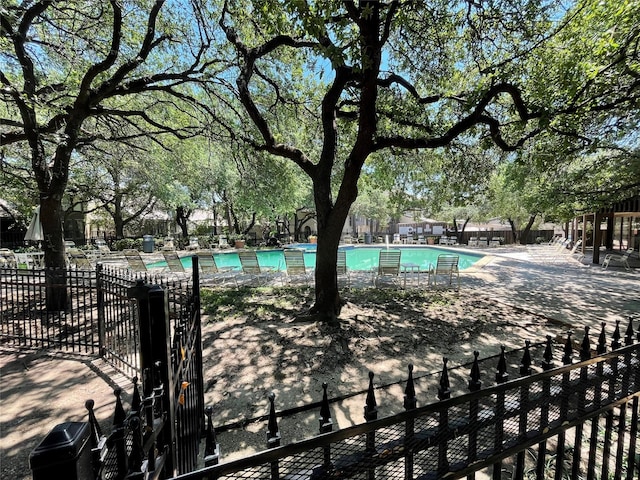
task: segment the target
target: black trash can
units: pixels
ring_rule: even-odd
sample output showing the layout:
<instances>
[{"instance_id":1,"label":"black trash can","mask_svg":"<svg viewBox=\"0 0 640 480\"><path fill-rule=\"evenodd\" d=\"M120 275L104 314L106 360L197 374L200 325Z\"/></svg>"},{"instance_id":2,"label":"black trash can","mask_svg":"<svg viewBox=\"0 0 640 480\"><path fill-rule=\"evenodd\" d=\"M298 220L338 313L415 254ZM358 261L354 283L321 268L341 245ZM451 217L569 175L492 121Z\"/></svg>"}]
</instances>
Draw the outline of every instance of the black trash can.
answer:
<instances>
[{"instance_id":1,"label":"black trash can","mask_svg":"<svg viewBox=\"0 0 640 480\"><path fill-rule=\"evenodd\" d=\"M146 253L153 253L154 251L154 239L152 235L144 235L143 238L143 252Z\"/></svg>"},{"instance_id":2,"label":"black trash can","mask_svg":"<svg viewBox=\"0 0 640 480\"><path fill-rule=\"evenodd\" d=\"M63 478L67 480L83 480L93 478L93 470L91 461L90 428L88 422L65 422L54 427L31 453L30 458L30 466L33 473L33 480L50 480L54 478Z\"/></svg>"},{"instance_id":3,"label":"black trash can","mask_svg":"<svg viewBox=\"0 0 640 480\"><path fill-rule=\"evenodd\" d=\"M367 244L371 244L372 242L372 237L371 233L367 232L365 232L364 235L364 243Z\"/></svg>"}]
</instances>

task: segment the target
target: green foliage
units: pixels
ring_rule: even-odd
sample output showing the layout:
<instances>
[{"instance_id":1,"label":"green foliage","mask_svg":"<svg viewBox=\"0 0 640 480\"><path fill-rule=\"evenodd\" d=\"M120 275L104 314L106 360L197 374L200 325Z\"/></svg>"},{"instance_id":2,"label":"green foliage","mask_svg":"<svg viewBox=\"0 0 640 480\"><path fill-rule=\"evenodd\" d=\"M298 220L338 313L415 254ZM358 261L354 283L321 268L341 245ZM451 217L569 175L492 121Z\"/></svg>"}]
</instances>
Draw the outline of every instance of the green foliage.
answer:
<instances>
[{"instance_id":1,"label":"green foliage","mask_svg":"<svg viewBox=\"0 0 640 480\"><path fill-rule=\"evenodd\" d=\"M122 251L127 249L131 249L142 250L143 244L143 239L141 238L133 239L127 238L116 240L113 244L113 249L118 251Z\"/></svg>"}]
</instances>

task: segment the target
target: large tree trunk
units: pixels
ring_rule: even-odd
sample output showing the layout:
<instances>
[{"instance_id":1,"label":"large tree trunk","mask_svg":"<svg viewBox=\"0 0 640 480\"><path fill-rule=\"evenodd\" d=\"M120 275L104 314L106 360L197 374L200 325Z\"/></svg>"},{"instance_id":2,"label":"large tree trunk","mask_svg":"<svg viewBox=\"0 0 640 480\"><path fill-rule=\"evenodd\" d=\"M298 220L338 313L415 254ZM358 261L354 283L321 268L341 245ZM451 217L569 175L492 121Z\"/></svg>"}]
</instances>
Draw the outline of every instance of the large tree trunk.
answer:
<instances>
[{"instance_id":1,"label":"large tree trunk","mask_svg":"<svg viewBox=\"0 0 640 480\"><path fill-rule=\"evenodd\" d=\"M44 258L46 269L46 307L48 311L66 311L68 304L66 285L66 267L64 245L64 233L61 219L63 218L62 193L47 194L43 193L40 197L40 214L44 238L43 244Z\"/></svg>"},{"instance_id":2,"label":"large tree trunk","mask_svg":"<svg viewBox=\"0 0 640 480\"><path fill-rule=\"evenodd\" d=\"M122 205L122 194L116 193L114 200L114 212L113 217L115 229L116 238L120 239L124 238L124 225Z\"/></svg>"},{"instance_id":3,"label":"large tree trunk","mask_svg":"<svg viewBox=\"0 0 640 480\"><path fill-rule=\"evenodd\" d=\"M182 237L186 239L189 235L188 234L188 219L191 214L191 210L187 209L182 206L178 206L176 209L176 222L180 228L182 233Z\"/></svg>"},{"instance_id":4,"label":"large tree trunk","mask_svg":"<svg viewBox=\"0 0 640 480\"><path fill-rule=\"evenodd\" d=\"M519 236L518 238L515 222L510 218L508 218L508 222L510 226L512 234L514 239L514 243L520 243Z\"/></svg>"},{"instance_id":5,"label":"large tree trunk","mask_svg":"<svg viewBox=\"0 0 640 480\"><path fill-rule=\"evenodd\" d=\"M340 313L342 302L339 291L337 276L337 253L343 226L347 215L342 216L334 207L327 216L318 214L318 232L315 277L315 303L310 312L318 315L319 320L331 323L336 321ZM324 223L324 228L320 228L320 223Z\"/></svg>"},{"instance_id":6,"label":"large tree trunk","mask_svg":"<svg viewBox=\"0 0 640 480\"><path fill-rule=\"evenodd\" d=\"M66 256L64 244L63 212L62 201L68 180L68 168L70 160L76 141L81 122L77 123L71 122L66 125L67 143L59 145L56 149L52 163L55 167L51 169L40 139L33 139L32 146L32 165L40 194L40 211L44 240L43 245L45 266L47 270L46 277L46 307L48 311L62 311L68 308L68 299L66 285Z\"/></svg>"},{"instance_id":7,"label":"large tree trunk","mask_svg":"<svg viewBox=\"0 0 640 480\"><path fill-rule=\"evenodd\" d=\"M529 243L528 241L529 233L535 220L536 216L535 214L531 214L527 224L523 230L522 230L520 238L520 242L521 244L525 244Z\"/></svg>"}]
</instances>

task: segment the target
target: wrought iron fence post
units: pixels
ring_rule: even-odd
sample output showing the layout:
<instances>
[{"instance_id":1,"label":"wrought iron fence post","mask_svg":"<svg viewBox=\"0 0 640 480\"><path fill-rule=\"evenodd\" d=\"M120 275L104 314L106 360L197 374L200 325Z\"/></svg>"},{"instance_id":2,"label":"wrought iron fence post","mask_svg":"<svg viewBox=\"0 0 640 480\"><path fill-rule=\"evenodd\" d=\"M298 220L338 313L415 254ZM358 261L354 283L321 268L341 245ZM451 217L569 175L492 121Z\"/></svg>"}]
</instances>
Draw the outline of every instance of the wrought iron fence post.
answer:
<instances>
[{"instance_id":1,"label":"wrought iron fence post","mask_svg":"<svg viewBox=\"0 0 640 480\"><path fill-rule=\"evenodd\" d=\"M629 433L630 439L629 443L630 445L627 462L627 479L631 479L634 478L634 472L638 472L637 478L640 474L640 461L638 461L636 451L639 433L638 431L640 422L639 416L640 404L640 398L635 396L631 405L632 413L630 431ZM636 392L640 390L640 355L637 351L631 361L634 366L634 382L633 391ZM640 329L639 327L637 338L638 342L640 342Z\"/></svg>"},{"instance_id":2,"label":"wrought iron fence post","mask_svg":"<svg viewBox=\"0 0 640 480\"><path fill-rule=\"evenodd\" d=\"M606 413L603 451L602 454L602 465L601 478L609 478L610 457L611 451L611 440L613 428L614 414L613 410L609 409ZM613 372L609 377L607 388L609 394L607 399L608 403L612 402L616 395L616 384L620 357L617 356L610 359L610 365ZM619 321L616 321L616 326L612 338L611 349L615 350L620 347L619 342L620 335L619 330Z\"/></svg>"},{"instance_id":3,"label":"wrought iron fence post","mask_svg":"<svg viewBox=\"0 0 640 480\"><path fill-rule=\"evenodd\" d=\"M328 385L325 381L322 385L323 389L323 396L321 404L319 423L319 434L330 433L333 429L333 423L330 410L327 391ZM329 472L333 467L331 459L331 445L326 445L323 450L323 466L324 472Z\"/></svg>"},{"instance_id":4,"label":"wrought iron fence post","mask_svg":"<svg viewBox=\"0 0 640 480\"><path fill-rule=\"evenodd\" d=\"M217 442L215 431L212 418L213 410L213 406L206 406L205 411L207 424L204 456L204 461L205 467L207 467L218 464L220 455L220 446Z\"/></svg>"},{"instance_id":5,"label":"wrought iron fence post","mask_svg":"<svg viewBox=\"0 0 640 480\"><path fill-rule=\"evenodd\" d=\"M504 440L504 423L506 410L505 409L505 395L504 390L499 390L496 395L496 419L495 428L494 449L494 453L498 453L502 448ZM498 384L505 383L508 379L507 367L505 353L505 346L501 346L501 352L498 363L496 375L495 377ZM493 480L499 480L502 478L502 461L498 461L493 466Z\"/></svg>"},{"instance_id":6,"label":"wrought iron fence post","mask_svg":"<svg viewBox=\"0 0 640 480\"><path fill-rule=\"evenodd\" d=\"M474 396L470 401L469 406L469 425L470 431L469 435L468 452L469 463L473 463L477 458L478 417L479 405L478 399ZM473 361L470 373L470 379L468 383L468 388L470 392L476 392L480 390L482 383L480 379L480 371L478 358L479 356L479 351L474 351L474 361ZM475 474L470 474L467 478L471 480L475 478Z\"/></svg>"},{"instance_id":7,"label":"wrought iron fence post","mask_svg":"<svg viewBox=\"0 0 640 480\"><path fill-rule=\"evenodd\" d=\"M412 416L407 418L405 425L405 479L413 479L414 465L414 458L415 430L415 418ZM414 364L408 364L408 378L404 396L404 405L405 411L415 410L417 407L417 401L413 376Z\"/></svg>"},{"instance_id":8,"label":"wrought iron fence post","mask_svg":"<svg viewBox=\"0 0 640 480\"><path fill-rule=\"evenodd\" d=\"M524 385L520 389L520 404L519 427L519 442L526 438L528 419L527 411L528 413L529 393L528 386ZM528 376L532 374L530 348L530 340L525 340L525 349L520 366L520 375L524 377ZM517 454L516 460L515 479L521 480L524 476L525 452L523 451Z\"/></svg>"},{"instance_id":9,"label":"wrought iron fence post","mask_svg":"<svg viewBox=\"0 0 640 480\"><path fill-rule=\"evenodd\" d=\"M116 478L119 480L124 478L128 471L128 457L126 449L126 428L125 426L126 414L122 405L120 388L114 389L114 394L116 397L116 404L113 422L113 430L110 437L115 447L116 461Z\"/></svg>"},{"instance_id":10,"label":"wrought iron fence post","mask_svg":"<svg viewBox=\"0 0 640 480\"><path fill-rule=\"evenodd\" d=\"M449 469L449 463L447 458L448 446L449 420L449 412L447 408L441 408L439 412L439 418L438 431L440 439L438 443L438 466L437 468L439 477L443 476ZM450 383L447 364L449 359L445 357L443 359L443 366L440 378L438 393L438 399L442 401L451 398Z\"/></svg>"},{"instance_id":11,"label":"wrought iron fence post","mask_svg":"<svg viewBox=\"0 0 640 480\"><path fill-rule=\"evenodd\" d=\"M103 453L105 450L106 438L103 434L100 426L95 415L94 408L95 404L94 400L90 399L85 402L85 407L88 412L88 421L91 430L90 443L91 449L92 465L94 478L98 478L102 469L103 461Z\"/></svg>"},{"instance_id":12,"label":"wrought iron fence post","mask_svg":"<svg viewBox=\"0 0 640 480\"><path fill-rule=\"evenodd\" d=\"M145 387L153 386L153 393L145 391L145 396L153 395L154 399L154 409L157 415L164 416L165 420L164 424L156 439L160 451L164 452L164 471L171 475L176 475L177 456L176 447L176 401L174 389L175 385L171 365L170 327L169 320L167 291L160 286L146 284L140 279L128 292L128 297L137 300L139 317L140 347L140 361L142 371L153 379L145 378ZM149 469L153 470L155 465L149 463Z\"/></svg>"},{"instance_id":13,"label":"wrought iron fence post","mask_svg":"<svg viewBox=\"0 0 640 480\"><path fill-rule=\"evenodd\" d=\"M562 429L558 434L555 469L556 469L556 479L562 478L562 473L564 469L565 449L565 444L566 432ZM568 416L569 402L568 396L570 381L570 372L566 372L562 374L562 389L563 395L560 404L559 421L564 422ZM571 365L573 360L572 358L573 354L572 337L573 332L567 332L567 337L564 348L564 353L562 359L564 365Z\"/></svg>"},{"instance_id":14,"label":"wrought iron fence post","mask_svg":"<svg viewBox=\"0 0 640 480\"><path fill-rule=\"evenodd\" d=\"M96 275L97 297L97 307L98 329L98 348L100 357L104 357L105 353L106 343L105 306L103 286L103 265L99 262L96 266Z\"/></svg>"},{"instance_id":15,"label":"wrought iron fence post","mask_svg":"<svg viewBox=\"0 0 640 480\"><path fill-rule=\"evenodd\" d=\"M271 392L268 396L270 406L268 422L267 439L267 449L275 448L280 446L281 438L278 427L275 409L275 393ZM280 478L279 473L279 463L277 460L271 463L271 480L277 480Z\"/></svg>"},{"instance_id":16,"label":"wrought iron fence post","mask_svg":"<svg viewBox=\"0 0 640 480\"><path fill-rule=\"evenodd\" d=\"M367 392L366 401L364 408L364 416L366 423L378 419L378 414L377 403L373 383L374 374L371 370L368 375L369 377L369 384ZM365 450L368 456L372 456L376 450L375 430L366 433ZM370 466L367 469L367 478L370 480L375 480L375 465L370 462Z\"/></svg>"},{"instance_id":17,"label":"wrought iron fence post","mask_svg":"<svg viewBox=\"0 0 640 480\"><path fill-rule=\"evenodd\" d=\"M579 478L581 460L582 456L583 423L579 423L575 428L575 436L571 478ZM583 366L580 371L580 383L577 404L579 414L583 414L585 409L586 401L586 387L588 379L588 367ZM591 359L591 349L589 337L589 326L584 326L584 335L580 351L580 360L585 361Z\"/></svg>"}]
</instances>

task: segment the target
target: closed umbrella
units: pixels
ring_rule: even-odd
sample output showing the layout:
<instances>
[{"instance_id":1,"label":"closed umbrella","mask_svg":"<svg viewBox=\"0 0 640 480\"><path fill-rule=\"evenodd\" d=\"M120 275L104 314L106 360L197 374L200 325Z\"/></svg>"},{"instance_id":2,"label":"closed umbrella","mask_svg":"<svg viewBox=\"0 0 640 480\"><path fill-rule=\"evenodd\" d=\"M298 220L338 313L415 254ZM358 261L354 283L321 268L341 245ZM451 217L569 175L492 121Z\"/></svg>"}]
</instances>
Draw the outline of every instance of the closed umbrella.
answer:
<instances>
[{"instance_id":1,"label":"closed umbrella","mask_svg":"<svg viewBox=\"0 0 640 480\"><path fill-rule=\"evenodd\" d=\"M44 239L41 221L40 218L40 207L38 206L32 218L25 235L24 240L27 241L39 242Z\"/></svg>"}]
</instances>

